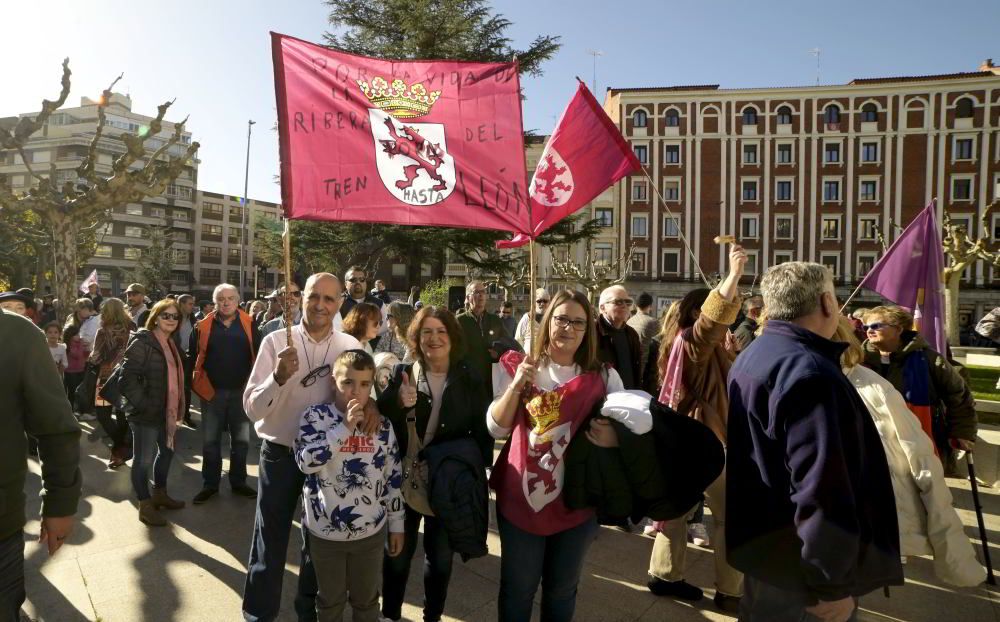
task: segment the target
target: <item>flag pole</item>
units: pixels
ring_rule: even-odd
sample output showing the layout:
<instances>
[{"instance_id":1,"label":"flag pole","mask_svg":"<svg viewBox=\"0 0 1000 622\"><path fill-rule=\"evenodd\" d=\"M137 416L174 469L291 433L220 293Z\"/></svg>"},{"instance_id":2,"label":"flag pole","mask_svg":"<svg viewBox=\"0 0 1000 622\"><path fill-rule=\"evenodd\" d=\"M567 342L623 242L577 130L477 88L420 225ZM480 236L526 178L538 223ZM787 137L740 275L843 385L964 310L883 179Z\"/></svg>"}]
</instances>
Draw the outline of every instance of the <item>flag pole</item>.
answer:
<instances>
[{"instance_id":1,"label":"flag pole","mask_svg":"<svg viewBox=\"0 0 1000 622\"><path fill-rule=\"evenodd\" d=\"M292 347L292 319L290 285L292 281L291 262L290 227L289 219L285 218L282 238L284 276L285 284L284 309L284 318L286 337L286 346Z\"/></svg>"},{"instance_id":2,"label":"flag pole","mask_svg":"<svg viewBox=\"0 0 1000 622\"><path fill-rule=\"evenodd\" d=\"M865 282L863 278L858 286L844 303L839 311L843 314L844 310L847 306L859 292L862 288L862 284Z\"/></svg>"},{"instance_id":3,"label":"flag pole","mask_svg":"<svg viewBox=\"0 0 1000 622\"><path fill-rule=\"evenodd\" d=\"M643 166L641 170L649 185L653 190L660 201L661 206L665 209L669 217L677 223L678 235L700 276L704 283L709 289L713 289L700 265L699 261L682 229L680 220L670 209L660 191Z\"/></svg>"}]
</instances>

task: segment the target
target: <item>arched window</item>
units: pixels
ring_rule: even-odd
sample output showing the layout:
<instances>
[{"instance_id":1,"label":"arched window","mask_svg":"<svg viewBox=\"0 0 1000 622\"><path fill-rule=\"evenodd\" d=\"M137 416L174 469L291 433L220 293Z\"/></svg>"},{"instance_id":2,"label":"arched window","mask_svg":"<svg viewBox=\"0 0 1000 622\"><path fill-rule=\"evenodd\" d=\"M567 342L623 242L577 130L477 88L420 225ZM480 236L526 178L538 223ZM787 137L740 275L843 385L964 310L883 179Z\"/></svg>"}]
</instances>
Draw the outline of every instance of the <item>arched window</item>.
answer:
<instances>
[{"instance_id":1,"label":"arched window","mask_svg":"<svg viewBox=\"0 0 1000 622\"><path fill-rule=\"evenodd\" d=\"M792 120L792 114L791 109L787 106L780 106L777 111L777 123L780 125L786 125L791 124Z\"/></svg>"},{"instance_id":2,"label":"arched window","mask_svg":"<svg viewBox=\"0 0 1000 622\"><path fill-rule=\"evenodd\" d=\"M876 122L878 119L878 108L874 103L868 102L862 108L861 116L863 122Z\"/></svg>"},{"instance_id":3,"label":"arched window","mask_svg":"<svg viewBox=\"0 0 1000 622\"><path fill-rule=\"evenodd\" d=\"M633 127L647 127L647 113L643 110L636 110L633 114Z\"/></svg>"},{"instance_id":4,"label":"arched window","mask_svg":"<svg viewBox=\"0 0 1000 622\"><path fill-rule=\"evenodd\" d=\"M665 112L665 126L670 127L679 127L679 112L675 109L670 109Z\"/></svg>"},{"instance_id":5,"label":"arched window","mask_svg":"<svg viewBox=\"0 0 1000 622\"><path fill-rule=\"evenodd\" d=\"M973 101L968 98L961 98L956 103L956 118L969 118L973 117Z\"/></svg>"},{"instance_id":6,"label":"arched window","mask_svg":"<svg viewBox=\"0 0 1000 622\"><path fill-rule=\"evenodd\" d=\"M824 121L828 124L835 124L840 123L840 108L835 104L829 104L824 111Z\"/></svg>"},{"instance_id":7,"label":"arched window","mask_svg":"<svg viewBox=\"0 0 1000 622\"><path fill-rule=\"evenodd\" d=\"M757 125L757 110L752 107L748 107L743 110L742 116L742 120L744 125Z\"/></svg>"}]
</instances>

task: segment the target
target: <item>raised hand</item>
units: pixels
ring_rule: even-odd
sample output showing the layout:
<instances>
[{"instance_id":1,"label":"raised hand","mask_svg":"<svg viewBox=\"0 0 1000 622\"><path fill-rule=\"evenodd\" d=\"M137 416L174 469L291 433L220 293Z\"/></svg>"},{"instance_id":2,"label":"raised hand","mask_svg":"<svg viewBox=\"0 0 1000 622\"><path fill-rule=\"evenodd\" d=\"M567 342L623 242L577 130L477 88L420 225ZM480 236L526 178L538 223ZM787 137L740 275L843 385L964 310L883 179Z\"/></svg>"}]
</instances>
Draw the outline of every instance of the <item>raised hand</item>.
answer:
<instances>
[{"instance_id":1,"label":"raised hand","mask_svg":"<svg viewBox=\"0 0 1000 622\"><path fill-rule=\"evenodd\" d=\"M536 367L534 359L527 355L524 360L519 365L516 371L514 379L511 386L515 391L519 392L525 388L525 386L534 382L536 371Z\"/></svg>"},{"instance_id":2,"label":"raised hand","mask_svg":"<svg viewBox=\"0 0 1000 622\"><path fill-rule=\"evenodd\" d=\"M399 404L402 409L410 409L415 406L417 399L417 394L416 377L411 379L408 373L404 371L402 375L402 384L399 390Z\"/></svg>"},{"instance_id":3,"label":"raised hand","mask_svg":"<svg viewBox=\"0 0 1000 622\"><path fill-rule=\"evenodd\" d=\"M735 243L731 245L729 253L729 259L730 273L739 275L743 274L744 268L748 258L747 253L740 244Z\"/></svg>"}]
</instances>

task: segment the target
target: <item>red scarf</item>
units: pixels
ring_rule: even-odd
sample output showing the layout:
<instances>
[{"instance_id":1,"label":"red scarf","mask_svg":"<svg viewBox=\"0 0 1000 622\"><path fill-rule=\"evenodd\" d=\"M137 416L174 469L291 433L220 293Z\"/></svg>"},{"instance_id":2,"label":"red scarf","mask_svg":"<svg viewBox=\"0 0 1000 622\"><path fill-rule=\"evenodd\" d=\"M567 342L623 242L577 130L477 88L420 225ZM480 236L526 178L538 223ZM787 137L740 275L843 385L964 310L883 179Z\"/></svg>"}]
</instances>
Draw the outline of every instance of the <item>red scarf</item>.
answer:
<instances>
[{"instance_id":1,"label":"red scarf","mask_svg":"<svg viewBox=\"0 0 1000 622\"><path fill-rule=\"evenodd\" d=\"M152 331L163 350L167 365L167 375L168 385L165 418L166 416L166 433L167 445L170 449L174 449L174 436L179 422L182 418L185 410L184 394L184 379L183 368L178 351L172 339L163 335L159 330Z\"/></svg>"}]
</instances>

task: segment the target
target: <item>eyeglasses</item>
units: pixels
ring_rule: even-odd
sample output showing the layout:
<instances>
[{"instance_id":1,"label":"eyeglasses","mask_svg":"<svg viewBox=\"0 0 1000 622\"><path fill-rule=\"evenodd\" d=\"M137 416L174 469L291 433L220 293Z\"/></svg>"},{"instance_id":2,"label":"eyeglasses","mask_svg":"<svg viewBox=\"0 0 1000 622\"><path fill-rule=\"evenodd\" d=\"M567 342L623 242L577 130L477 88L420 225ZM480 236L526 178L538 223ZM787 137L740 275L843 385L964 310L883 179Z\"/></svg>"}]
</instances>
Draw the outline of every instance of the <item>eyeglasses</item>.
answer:
<instances>
[{"instance_id":1,"label":"eyeglasses","mask_svg":"<svg viewBox=\"0 0 1000 622\"><path fill-rule=\"evenodd\" d=\"M535 302L537 304L546 304L550 302L550 299L536 299Z\"/></svg>"},{"instance_id":2,"label":"eyeglasses","mask_svg":"<svg viewBox=\"0 0 1000 622\"><path fill-rule=\"evenodd\" d=\"M180 314L166 312L160 314L159 317L160 319L169 320L178 320L181 318Z\"/></svg>"},{"instance_id":3,"label":"eyeglasses","mask_svg":"<svg viewBox=\"0 0 1000 622\"><path fill-rule=\"evenodd\" d=\"M353 277L349 279L347 279L349 283L362 283L366 282L367 279L363 277Z\"/></svg>"},{"instance_id":4,"label":"eyeglasses","mask_svg":"<svg viewBox=\"0 0 1000 622\"><path fill-rule=\"evenodd\" d=\"M871 324L863 325L863 327L866 331L870 330L875 331L879 331L884 328L896 326L891 324L882 322L875 322Z\"/></svg>"},{"instance_id":5,"label":"eyeglasses","mask_svg":"<svg viewBox=\"0 0 1000 622\"><path fill-rule=\"evenodd\" d=\"M297 290L293 291L287 292L287 294L295 298L301 298L302 294L302 292Z\"/></svg>"},{"instance_id":6,"label":"eyeglasses","mask_svg":"<svg viewBox=\"0 0 1000 622\"><path fill-rule=\"evenodd\" d=\"M629 306L633 304L633 300L628 298L624 299L616 299L608 301L604 304L611 304L617 306Z\"/></svg>"},{"instance_id":7,"label":"eyeglasses","mask_svg":"<svg viewBox=\"0 0 1000 622\"><path fill-rule=\"evenodd\" d=\"M328 376L331 372L331 367L328 363L309 372L300 382L303 387L308 387L314 384L318 378L322 378Z\"/></svg>"},{"instance_id":8,"label":"eyeglasses","mask_svg":"<svg viewBox=\"0 0 1000 622\"><path fill-rule=\"evenodd\" d=\"M587 328L587 320L579 319L574 320L566 316L554 316L552 319L557 327L561 329L566 329L571 326L577 332L584 332Z\"/></svg>"}]
</instances>

